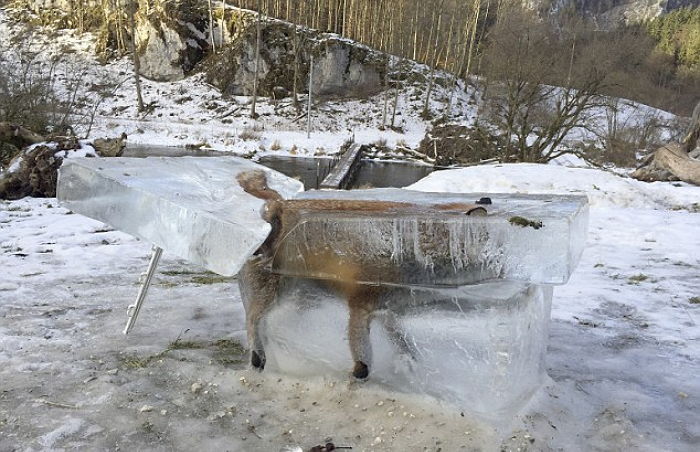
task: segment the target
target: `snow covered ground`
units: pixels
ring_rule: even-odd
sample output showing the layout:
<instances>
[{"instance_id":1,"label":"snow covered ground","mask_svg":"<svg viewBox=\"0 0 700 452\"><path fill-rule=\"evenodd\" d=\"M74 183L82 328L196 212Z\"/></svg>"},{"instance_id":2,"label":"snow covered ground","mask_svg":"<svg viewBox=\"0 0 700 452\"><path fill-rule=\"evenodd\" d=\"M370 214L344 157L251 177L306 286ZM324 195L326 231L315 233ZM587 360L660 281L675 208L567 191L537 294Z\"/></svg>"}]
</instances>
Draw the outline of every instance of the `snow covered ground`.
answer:
<instances>
[{"instance_id":1,"label":"snow covered ground","mask_svg":"<svg viewBox=\"0 0 700 452\"><path fill-rule=\"evenodd\" d=\"M243 312L235 279L225 279L165 254L137 327L127 338L122 335L126 309L138 292L138 275L147 268L149 245L59 207L54 199L27 199L0 203L0 375L0 450L111 449L278 451L285 446L309 447L329 441L359 450L661 450L688 451L700 449L700 215L700 188L668 183L645 184L596 170L534 165L497 165L434 173L412 188L432 191L558 193L586 193L592 203L589 242L580 265L568 285L556 288L548 360L549 382L507 431L496 431L468 414L428 399L387 392L370 381L362 384L320 378L311 381L246 370ZM29 30L11 22L0 10L0 52L9 58L23 41L45 65L58 54L69 63L58 65L58 78L65 82L77 72L85 84L110 82L120 87L100 105L91 137L129 135L129 143L147 145L201 145L225 152L315 155L335 152L352 134L358 142L417 145L430 123L419 118L423 86L413 86L401 93L398 124L405 132L380 130L384 96L346 102L328 100L318 107L311 139L306 138L305 124L290 107L262 99L256 122L247 117L249 98L224 98L198 75L177 83L144 82L144 100L158 104L149 115L137 115L129 59L100 65L90 53L93 38L66 31ZM471 122L477 112L472 91L457 90L456 121ZM438 84L432 109L439 112L448 93ZM624 107L625 121L633 121L635 107Z\"/></svg>"},{"instance_id":2,"label":"snow covered ground","mask_svg":"<svg viewBox=\"0 0 700 452\"><path fill-rule=\"evenodd\" d=\"M127 338L122 335L126 307L136 295L138 274L148 265L149 245L57 206L55 199L25 199L0 205L0 357L0 450L87 449L223 450L276 451L291 445L307 448L330 441L359 450L696 450L700 442L700 303L700 238L699 187L661 183L643 184L597 170L534 165L502 165L438 172L415 184L414 189L440 191L584 192L592 201L589 242L581 263L568 285L556 288L548 359L550 381L517 418L509 431L495 431L468 414L428 399L387 392L370 381L362 384L318 378L312 381L247 370L242 348L245 344L243 313L235 280L220 278L166 254L136 328Z\"/></svg>"},{"instance_id":3,"label":"snow covered ground","mask_svg":"<svg viewBox=\"0 0 700 452\"><path fill-rule=\"evenodd\" d=\"M530 407L530 412L521 417L528 429L545 443L535 444L535 450L562 447L566 450L696 450L700 443L700 381L697 377L700 371L700 298L700 235L700 187L662 183L647 184L597 170L520 164L479 167L432 174L410 188L431 191L472 192L583 193L590 198L591 212L588 244L579 267L568 284L554 290L553 321L548 352L549 374L553 380Z\"/></svg>"}]
</instances>

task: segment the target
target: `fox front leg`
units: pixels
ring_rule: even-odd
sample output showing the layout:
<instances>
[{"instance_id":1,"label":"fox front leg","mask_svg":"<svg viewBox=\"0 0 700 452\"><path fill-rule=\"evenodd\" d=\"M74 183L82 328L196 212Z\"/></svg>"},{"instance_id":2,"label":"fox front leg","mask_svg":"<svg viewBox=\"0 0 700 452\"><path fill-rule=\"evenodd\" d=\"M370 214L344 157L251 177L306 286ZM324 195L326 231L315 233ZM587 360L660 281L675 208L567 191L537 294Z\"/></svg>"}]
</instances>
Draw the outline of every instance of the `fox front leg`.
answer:
<instances>
[{"instance_id":1,"label":"fox front leg","mask_svg":"<svg viewBox=\"0 0 700 452\"><path fill-rule=\"evenodd\" d=\"M401 354L413 361L415 361L417 356L417 351L414 346L410 343L405 335L397 315L389 310L385 310L380 317L381 321L390 340L398 349Z\"/></svg>"},{"instance_id":2,"label":"fox front leg","mask_svg":"<svg viewBox=\"0 0 700 452\"><path fill-rule=\"evenodd\" d=\"M266 268L266 259L254 257L245 264L239 276L239 283L246 311L246 325L248 341L251 355L251 364L255 369L263 370L266 362L265 352L260 332L260 324L265 315L270 309L276 299L279 286L279 276L271 273Z\"/></svg>"}]
</instances>

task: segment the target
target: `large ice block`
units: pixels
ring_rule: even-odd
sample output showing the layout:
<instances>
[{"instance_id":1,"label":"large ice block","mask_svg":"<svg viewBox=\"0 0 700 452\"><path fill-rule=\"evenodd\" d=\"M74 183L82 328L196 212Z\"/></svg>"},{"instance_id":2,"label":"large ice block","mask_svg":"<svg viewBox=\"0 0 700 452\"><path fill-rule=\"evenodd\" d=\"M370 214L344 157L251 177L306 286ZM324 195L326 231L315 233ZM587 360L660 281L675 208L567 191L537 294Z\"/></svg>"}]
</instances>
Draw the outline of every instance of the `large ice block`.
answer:
<instances>
[{"instance_id":1,"label":"large ice block","mask_svg":"<svg viewBox=\"0 0 700 452\"><path fill-rule=\"evenodd\" d=\"M57 196L64 206L76 212L103 222L158 246L178 256L222 275L235 275L245 261L266 240L271 228L261 217L263 201L244 192L235 179L239 172L256 169L266 171L269 186L285 197L291 197L304 188L300 182L244 159L233 157L211 157L207 158L185 157L151 157L147 158L72 159L64 161L59 173Z\"/></svg>"},{"instance_id":2,"label":"large ice block","mask_svg":"<svg viewBox=\"0 0 700 452\"><path fill-rule=\"evenodd\" d=\"M326 199L390 201L401 203L402 207L384 211L334 210L300 210L296 224L283 239L274 256L273 270L282 275L337 280L344 272L338 272L336 267L325 265L330 255L344 266L354 266L365 270L359 275L360 282L405 285L455 286L493 280L509 280L540 284L565 284L577 264L584 246L588 219L588 204L585 196L502 194L454 194L418 192L399 189L376 189L344 191L314 191L301 193L296 199ZM442 209L435 206L472 204L483 197L490 197L492 204L483 206L488 211L486 216L467 215L459 209Z\"/></svg>"},{"instance_id":3,"label":"large ice block","mask_svg":"<svg viewBox=\"0 0 700 452\"><path fill-rule=\"evenodd\" d=\"M545 358L553 285L566 283L577 264L585 244L588 216L587 198L578 196L473 193L469 194L428 193L394 189L353 191L317 191L301 193L286 206L299 212L286 218L285 233L273 257L272 271L283 275L272 302L259 324L257 346L266 358L265 368L298 376L333 375L344 379L357 364L351 355L349 337L351 330L357 343L363 314L371 317L368 346L361 336L354 352L368 368L370 381L396 390L433 396L497 423L509 420L545 380ZM255 281L244 274L240 280L247 313L261 312L254 292ZM380 201L376 203L326 203L323 209L305 199L327 200ZM476 201L489 197L492 203L480 203L487 215L469 215ZM355 324L351 325L347 300L353 304ZM359 292L354 284L374 286L371 291ZM367 293L366 304L355 293Z\"/></svg>"},{"instance_id":4,"label":"large ice block","mask_svg":"<svg viewBox=\"0 0 700 452\"><path fill-rule=\"evenodd\" d=\"M541 384L545 375L545 355L553 287L504 282L497 282L452 288L394 287L384 296L372 322L370 338L372 353L370 380L401 392L424 394L452 403L462 409L491 420L497 420L515 413ZM347 337L348 307L337 295L317 280L286 277L281 282L278 301L264 319L261 327L267 360L266 369L302 377L324 374L346 379L352 364Z\"/></svg>"}]
</instances>

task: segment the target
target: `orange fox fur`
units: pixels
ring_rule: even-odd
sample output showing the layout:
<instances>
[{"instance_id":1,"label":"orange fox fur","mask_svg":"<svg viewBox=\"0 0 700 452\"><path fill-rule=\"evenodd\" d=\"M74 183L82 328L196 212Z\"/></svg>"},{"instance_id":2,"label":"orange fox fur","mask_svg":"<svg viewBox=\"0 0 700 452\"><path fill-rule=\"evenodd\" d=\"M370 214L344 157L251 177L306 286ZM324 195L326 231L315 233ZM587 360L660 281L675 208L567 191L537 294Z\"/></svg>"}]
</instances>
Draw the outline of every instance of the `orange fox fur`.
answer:
<instances>
[{"instance_id":1,"label":"orange fox fur","mask_svg":"<svg viewBox=\"0 0 700 452\"><path fill-rule=\"evenodd\" d=\"M254 367L261 369L265 366L265 355L259 332L260 321L276 300L280 277L269 270L273 256L281 240L297 222L300 210L356 212L425 211L426 207L404 202L321 199L284 200L276 191L269 188L264 171L256 170L239 174L236 180L246 192L266 201L262 218L273 226L269 237L256 253L242 268L239 279L242 294L247 300L246 324L251 355L251 362ZM380 268L368 268L348 260L348 254L342 258L330 251L315 250L313 255L305 256L309 270L321 269L336 276L337 280L327 283L344 297L349 309L348 335L351 354L354 362L353 375L361 379L367 378L371 361L371 350L369 338L371 320L385 289L380 286L357 283L369 280L380 271L384 273L400 271L389 261ZM475 211L482 215L487 212L481 207L464 203L450 203L431 206L435 211L455 210L469 214ZM400 345L408 347L393 325L385 324L389 333Z\"/></svg>"}]
</instances>

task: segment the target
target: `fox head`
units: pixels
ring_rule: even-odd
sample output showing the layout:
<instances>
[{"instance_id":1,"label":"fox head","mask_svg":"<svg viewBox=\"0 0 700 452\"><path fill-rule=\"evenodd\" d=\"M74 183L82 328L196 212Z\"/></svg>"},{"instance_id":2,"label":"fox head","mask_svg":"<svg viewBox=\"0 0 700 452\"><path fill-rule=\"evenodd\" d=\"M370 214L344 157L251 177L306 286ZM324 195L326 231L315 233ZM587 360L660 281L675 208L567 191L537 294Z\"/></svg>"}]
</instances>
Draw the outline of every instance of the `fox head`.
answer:
<instances>
[{"instance_id":1,"label":"fox head","mask_svg":"<svg viewBox=\"0 0 700 452\"><path fill-rule=\"evenodd\" d=\"M244 191L258 198L265 200L281 200L282 198L280 194L274 190L270 189L267 182L266 173L262 170L253 170L240 173L236 176L237 181Z\"/></svg>"}]
</instances>

